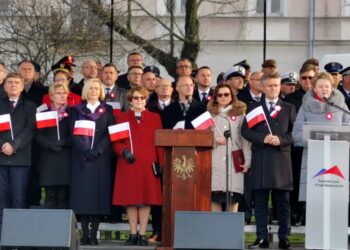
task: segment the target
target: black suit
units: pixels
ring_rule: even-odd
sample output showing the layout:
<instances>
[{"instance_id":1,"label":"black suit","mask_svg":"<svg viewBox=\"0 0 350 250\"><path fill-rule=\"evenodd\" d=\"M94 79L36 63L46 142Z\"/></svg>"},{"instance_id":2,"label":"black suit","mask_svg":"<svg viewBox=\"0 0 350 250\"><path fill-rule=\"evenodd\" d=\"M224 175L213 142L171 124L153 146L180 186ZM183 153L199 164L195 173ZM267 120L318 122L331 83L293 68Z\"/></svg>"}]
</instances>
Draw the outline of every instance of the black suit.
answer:
<instances>
[{"instance_id":1,"label":"black suit","mask_svg":"<svg viewBox=\"0 0 350 250\"><path fill-rule=\"evenodd\" d=\"M350 109L350 98L349 96L344 89L344 87L340 85L339 84L338 89L344 96L347 107Z\"/></svg>"},{"instance_id":2,"label":"black suit","mask_svg":"<svg viewBox=\"0 0 350 250\"><path fill-rule=\"evenodd\" d=\"M279 230L278 234L280 239L287 239L290 225L290 215L289 192L293 187L291 159L290 149L293 142L291 134L296 115L294 106L279 100L277 103L281 108L276 118L272 118L266 106L265 98L258 103L250 105L248 112L257 107L262 106L273 135L277 135L280 141L280 146L274 146L264 143L265 137L270 133L266 122L264 121L251 128L248 128L246 119L242 125L242 136L252 143L252 158L251 167L253 182L253 188L255 192L256 219L257 231L257 238L268 240L267 220L268 214L268 201L270 189L274 193L276 200L276 206L279 226Z\"/></svg>"},{"instance_id":3,"label":"black suit","mask_svg":"<svg viewBox=\"0 0 350 250\"><path fill-rule=\"evenodd\" d=\"M252 94L251 96L250 90L249 88L245 88L242 92L241 90L237 95L238 100L239 100L243 102L248 106L253 103L255 103L258 101L254 99L253 100ZM265 97L264 96L263 93L260 98L260 99Z\"/></svg>"},{"instance_id":4,"label":"black suit","mask_svg":"<svg viewBox=\"0 0 350 250\"><path fill-rule=\"evenodd\" d=\"M211 87L209 90L209 95L206 96L206 99L204 103L202 100L201 101L202 97L202 95L201 97L198 89L199 88L195 88L193 95L193 99L194 99L206 106L209 100L213 97L214 93L214 91Z\"/></svg>"},{"instance_id":5,"label":"black suit","mask_svg":"<svg viewBox=\"0 0 350 250\"><path fill-rule=\"evenodd\" d=\"M129 90L131 87L129 82L127 78L127 73L121 75L120 74L117 80L116 83L120 88L123 88Z\"/></svg>"},{"instance_id":6,"label":"black suit","mask_svg":"<svg viewBox=\"0 0 350 250\"><path fill-rule=\"evenodd\" d=\"M8 156L3 153L0 154L0 225L2 222L2 208L25 208L26 189L28 180L29 171L31 164L31 142L34 135L35 127L35 113L36 111L35 104L20 97L14 109L11 108L11 103L7 97L0 99L0 115L10 114L14 139L12 141L10 130L0 132L0 146L7 142L11 144L15 151L12 155Z\"/></svg>"},{"instance_id":7,"label":"black suit","mask_svg":"<svg viewBox=\"0 0 350 250\"><path fill-rule=\"evenodd\" d=\"M32 101L37 107L41 105L43 100L44 94L45 96L48 92L48 87L42 85L42 84L35 82L33 82L27 93L24 89L21 96L25 98L26 99Z\"/></svg>"},{"instance_id":8,"label":"black suit","mask_svg":"<svg viewBox=\"0 0 350 250\"><path fill-rule=\"evenodd\" d=\"M162 120L163 128L167 129L171 129L180 121L185 121L185 129L192 129L194 128L191 122L200 115L206 111L206 107L197 101L193 99L192 100L190 106L185 116L184 115L183 111L179 102L180 101L176 101L167 106L164 110L162 114Z\"/></svg>"}]
</instances>

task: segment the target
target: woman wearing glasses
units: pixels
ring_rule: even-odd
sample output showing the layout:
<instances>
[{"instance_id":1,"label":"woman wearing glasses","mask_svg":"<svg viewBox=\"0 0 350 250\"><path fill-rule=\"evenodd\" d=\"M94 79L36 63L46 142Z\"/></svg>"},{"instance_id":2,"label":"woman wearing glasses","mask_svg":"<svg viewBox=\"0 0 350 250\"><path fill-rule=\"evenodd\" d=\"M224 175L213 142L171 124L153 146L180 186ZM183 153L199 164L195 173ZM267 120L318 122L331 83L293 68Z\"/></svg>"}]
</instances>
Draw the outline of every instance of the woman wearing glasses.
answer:
<instances>
[{"instance_id":1,"label":"woman wearing glasses","mask_svg":"<svg viewBox=\"0 0 350 250\"><path fill-rule=\"evenodd\" d=\"M155 174L152 167L154 163L162 164L163 158L163 154L162 149L154 146L154 131L162 128L160 116L145 109L146 101L148 97L148 90L141 86L132 88L128 91L127 96L131 106L131 110L118 116L118 123L123 123L128 122L130 127L130 138L120 140L115 142L113 146L118 158L113 198L113 205L126 206L130 229L130 235L125 245L139 245L143 246L147 245L147 240L145 236L150 210L152 205L162 205L161 186L160 180ZM140 229L137 233L137 227L138 221L140 224Z\"/></svg>"},{"instance_id":2,"label":"woman wearing glasses","mask_svg":"<svg viewBox=\"0 0 350 250\"><path fill-rule=\"evenodd\" d=\"M215 144L212 153L212 211L222 211L222 205L226 203L226 191L229 192L229 203L227 207L230 212L238 212L238 203L243 193L244 185L244 175L249 169L251 156L250 143L241 136L241 127L244 117L246 106L243 102L238 101L232 90L228 84L220 84L222 85L217 85L214 91L214 98L208 102L208 109L215 121L215 125L213 128L215 140ZM239 166L241 171L237 171L233 166L232 151L239 152L241 149L244 156L245 162ZM228 147L228 173L226 170L226 147ZM228 174L228 190L226 186L226 178Z\"/></svg>"}]
</instances>

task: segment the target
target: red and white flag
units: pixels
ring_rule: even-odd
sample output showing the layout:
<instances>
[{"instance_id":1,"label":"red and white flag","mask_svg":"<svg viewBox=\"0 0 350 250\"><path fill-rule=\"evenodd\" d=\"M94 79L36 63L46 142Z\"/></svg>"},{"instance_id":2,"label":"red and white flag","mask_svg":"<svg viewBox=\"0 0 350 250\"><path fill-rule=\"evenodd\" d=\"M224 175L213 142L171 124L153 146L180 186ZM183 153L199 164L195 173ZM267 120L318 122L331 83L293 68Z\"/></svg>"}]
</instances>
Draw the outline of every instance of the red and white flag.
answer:
<instances>
[{"instance_id":1,"label":"red and white flag","mask_svg":"<svg viewBox=\"0 0 350 250\"><path fill-rule=\"evenodd\" d=\"M204 130L214 125L215 124L214 120L208 111L206 111L191 122L195 129L200 130Z\"/></svg>"},{"instance_id":2,"label":"red and white flag","mask_svg":"<svg viewBox=\"0 0 350 250\"><path fill-rule=\"evenodd\" d=\"M250 111L246 116L246 117L248 128L252 128L253 127L257 124L261 122L266 120L265 114L263 109L262 106L260 106Z\"/></svg>"},{"instance_id":3,"label":"red and white flag","mask_svg":"<svg viewBox=\"0 0 350 250\"><path fill-rule=\"evenodd\" d=\"M54 127L58 126L58 116L57 111L47 111L49 112L36 113L36 125L38 129L43 128Z\"/></svg>"},{"instance_id":4,"label":"red and white flag","mask_svg":"<svg viewBox=\"0 0 350 250\"><path fill-rule=\"evenodd\" d=\"M94 121L86 120L76 120L75 123L73 133L75 135L90 136L94 136L95 128L95 123Z\"/></svg>"},{"instance_id":5,"label":"red and white flag","mask_svg":"<svg viewBox=\"0 0 350 250\"><path fill-rule=\"evenodd\" d=\"M113 114L114 116L118 116L121 112L121 107L120 102L105 102L109 105L112 106L113 110Z\"/></svg>"},{"instance_id":6,"label":"red and white flag","mask_svg":"<svg viewBox=\"0 0 350 250\"><path fill-rule=\"evenodd\" d=\"M125 122L123 123L122 123L110 126L108 128L111 141L115 141L127 138L131 137L130 136L130 127L129 122Z\"/></svg>"},{"instance_id":7,"label":"red and white flag","mask_svg":"<svg viewBox=\"0 0 350 250\"><path fill-rule=\"evenodd\" d=\"M0 131L4 131L11 130L12 132L11 119L10 114L3 114L5 115L0 115Z\"/></svg>"}]
</instances>

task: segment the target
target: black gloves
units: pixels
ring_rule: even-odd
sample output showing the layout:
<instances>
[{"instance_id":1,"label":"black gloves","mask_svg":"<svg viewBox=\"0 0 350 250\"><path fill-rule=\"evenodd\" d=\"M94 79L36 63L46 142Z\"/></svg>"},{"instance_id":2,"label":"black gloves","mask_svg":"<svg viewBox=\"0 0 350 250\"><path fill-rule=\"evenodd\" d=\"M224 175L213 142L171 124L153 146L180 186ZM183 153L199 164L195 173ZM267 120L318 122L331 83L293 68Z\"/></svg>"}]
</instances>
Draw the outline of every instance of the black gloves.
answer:
<instances>
[{"instance_id":1,"label":"black gloves","mask_svg":"<svg viewBox=\"0 0 350 250\"><path fill-rule=\"evenodd\" d=\"M60 148L62 147L55 144L56 143L52 143L50 144L49 144L48 148L52 151L56 152L60 152L62 148Z\"/></svg>"},{"instance_id":2,"label":"black gloves","mask_svg":"<svg viewBox=\"0 0 350 250\"><path fill-rule=\"evenodd\" d=\"M155 163L153 163L152 166L154 175L157 177L161 177L163 174L163 168L159 165L161 164Z\"/></svg>"},{"instance_id":3,"label":"black gloves","mask_svg":"<svg viewBox=\"0 0 350 250\"><path fill-rule=\"evenodd\" d=\"M65 139L61 139L55 143L57 144L55 145L62 147L69 146L69 144L67 140Z\"/></svg>"},{"instance_id":4,"label":"black gloves","mask_svg":"<svg viewBox=\"0 0 350 250\"><path fill-rule=\"evenodd\" d=\"M123 153L122 154L126 161L131 164L135 162L135 158L133 154L127 149L124 149Z\"/></svg>"},{"instance_id":5,"label":"black gloves","mask_svg":"<svg viewBox=\"0 0 350 250\"><path fill-rule=\"evenodd\" d=\"M90 161L94 160L100 156L100 155L96 150L92 149L90 149L86 150L83 154L83 156L86 160Z\"/></svg>"}]
</instances>

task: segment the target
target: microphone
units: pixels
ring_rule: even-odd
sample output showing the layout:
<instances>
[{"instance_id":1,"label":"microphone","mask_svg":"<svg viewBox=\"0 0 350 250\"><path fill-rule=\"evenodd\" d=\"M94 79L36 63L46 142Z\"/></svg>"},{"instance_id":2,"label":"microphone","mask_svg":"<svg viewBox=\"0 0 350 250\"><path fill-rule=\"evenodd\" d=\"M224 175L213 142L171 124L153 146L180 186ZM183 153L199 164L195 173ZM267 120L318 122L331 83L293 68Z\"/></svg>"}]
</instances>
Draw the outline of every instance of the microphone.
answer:
<instances>
[{"instance_id":1,"label":"microphone","mask_svg":"<svg viewBox=\"0 0 350 250\"><path fill-rule=\"evenodd\" d=\"M337 105L333 102L329 101L327 97L323 97L323 99L327 105L329 105L349 115L350 115L350 112L347 110Z\"/></svg>"},{"instance_id":2,"label":"microphone","mask_svg":"<svg viewBox=\"0 0 350 250\"><path fill-rule=\"evenodd\" d=\"M224 117L223 115L224 119L226 119L228 123L228 128L229 126L228 130L224 131L224 132L223 134L226 139L230 138L232 137L231 130L230 122L229 117L228 119L225 115Z\"/></svg>"}]
</instances>

